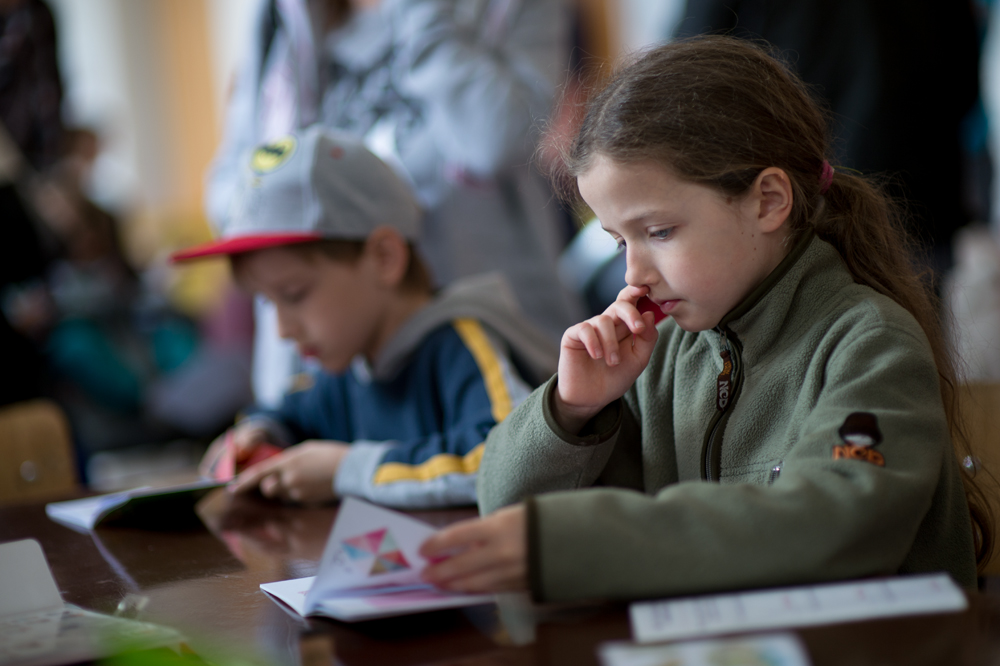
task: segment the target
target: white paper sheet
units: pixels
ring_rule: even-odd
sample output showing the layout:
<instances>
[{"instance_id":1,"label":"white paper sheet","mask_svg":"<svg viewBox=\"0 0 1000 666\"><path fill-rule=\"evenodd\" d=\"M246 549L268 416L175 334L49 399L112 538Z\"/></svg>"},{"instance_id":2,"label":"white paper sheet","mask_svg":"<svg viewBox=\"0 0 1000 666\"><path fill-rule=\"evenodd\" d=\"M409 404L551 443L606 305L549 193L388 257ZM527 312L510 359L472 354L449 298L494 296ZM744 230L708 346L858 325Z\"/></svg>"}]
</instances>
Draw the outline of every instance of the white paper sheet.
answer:
<instances>
[{"instance_id":1,"label":"white paper sheet","mask_svg":"<svg viewBox=\"0 0 1000 666\"><path fill-rule=\"evenodd\" d=\"M419 575L427 561L418 554L421 544L436 531L433 527L406 515L348 497L342 503L322 557L318 575L313 578L305 578L262 584L260 589L302 615L323 615L346 621L353 621L493 602L492 595L465 595L442 592L421 581Z\"/></svg>"},{"instance_id":2,"label":"white paper sheet","mask_svg":"<svg viewBox=\"0 0 1000 666\"><path fill-rule=\"evenodd\" d=\"M0 544L0 666L50 666L91 661L108 656L125 649L148 649L165 646L179 649L183 636L171 628L95 613L63 602L40 545L33 539Z\"/></svg>"},{"instance_id":3,"label":"white paper sheet","mask_svg":"<svg viewBox=\"0 0 1000 666\"><path fill-rule=\"evenodd\" d=\"M185 638L179 633L167 627L104 615L67 604L53 609L0 618L0 666L52 666L93 661L126 650L143 650L165 646L178 651Z\"/></svg>"},{"instance_id":4,"label":"white paper sheet","mask_svg":"<svg viewBox=\"0 0 1000 666\"><path fill-rule=\"evenodd\" d=\"M805 649L794 634L780 633L742 637L683 642L664 645L640 645L622 642L605 643L599 646L598 655L602 666L716 666L725 665L796 666L810 666L811 662Z\"/></svg>"},{"instance_id":5,"label":"white paper sheet","mask_svg":"<svg viewBox=\"0 0 1000 666\"><path fill-rule=\"evenodd\" d=\"M316 578L315 576L262 584L259 586L262 591L282 602L298 614L304 617L306 613L305 597Z\"/></svg>"},{"instance_id":6,"label":"white paper sheet","mask_svg":"<svg viewBox=\"0 0 1000 666\"><path fill-rule=\"evenodd\" d=\"M324 551L320 565L321 573L311 596L307 598L307 606L317 598L329 596L337 591L375 586L420 585L419 573L427 563L418 553L421 544L436 532L432 526L395 511L389 510L352 498L345 498L342 503L334 526Z\"/></svg>"},{"instance_id":7,"label":"white paper sheet","mask_svg":"<svg viewBox=\"0 0 1000 666\"><path fill-rule=\"evenodd\" d=\"M0 543L0 618L8 616L62 608L63 600L49 569L43 552L39 543L34 539Z\"/></svg>"},{"instance_id":8,"label":"white paper sheet","mask_svg":"<svg viewBox=\"0 0 1000 666\"><path fill-rule=\"evenodd\" d=\"M630 614L634 638L640 642L648 642L787 627L810 626L907 615L958 612L966 609L968 604L964 594L948 575L942 573L767 590L632 604Z\"/></svg>"}]
</instances>

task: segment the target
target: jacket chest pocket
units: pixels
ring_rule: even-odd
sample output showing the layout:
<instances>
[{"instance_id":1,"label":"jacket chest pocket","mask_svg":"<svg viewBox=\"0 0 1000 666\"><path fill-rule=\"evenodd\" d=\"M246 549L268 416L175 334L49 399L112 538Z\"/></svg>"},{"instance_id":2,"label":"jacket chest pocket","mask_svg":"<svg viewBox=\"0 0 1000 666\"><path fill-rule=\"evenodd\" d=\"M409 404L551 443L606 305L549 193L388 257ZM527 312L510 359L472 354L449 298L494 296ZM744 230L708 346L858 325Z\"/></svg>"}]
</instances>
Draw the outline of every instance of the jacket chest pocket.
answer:
<instances>
[{"instance_id":1,"label":"jacket chest pocket","mask_svg":"<svg viewBox=\"0 0 1000 666\"><path fill-rule=\"evenodd\" d=\"M722 465L720 472L720 483L729 484L748 483L754 485L766 486L774 483L780 475L783 462L780 458L738 465Z\"/></svg>"}]
</instances>

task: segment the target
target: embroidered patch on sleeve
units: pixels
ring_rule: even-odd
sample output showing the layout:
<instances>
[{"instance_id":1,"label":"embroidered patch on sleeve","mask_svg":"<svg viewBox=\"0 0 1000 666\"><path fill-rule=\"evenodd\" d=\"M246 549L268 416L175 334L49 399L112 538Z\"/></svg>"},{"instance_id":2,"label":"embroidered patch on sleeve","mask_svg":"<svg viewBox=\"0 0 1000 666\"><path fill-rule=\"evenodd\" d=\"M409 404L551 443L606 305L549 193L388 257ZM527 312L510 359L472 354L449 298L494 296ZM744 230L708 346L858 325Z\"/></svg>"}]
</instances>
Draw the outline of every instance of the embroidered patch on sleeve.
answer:
<instances>
[{"instance_id":1,"label":"embroidered patch on sleeve","mask_svg":"<svg viewBox=\"0 0 1000 666\"><path fill-rule=\"evenodd\" d=\"M886 466L884 456L873 448L882 442L883 438L877 422L877 417L873 414L865 412L854 412L847 417L837 433L844 442L833 447L833 459L850 459L864 461L882 467Z\"/></svg>"}]
</instances>

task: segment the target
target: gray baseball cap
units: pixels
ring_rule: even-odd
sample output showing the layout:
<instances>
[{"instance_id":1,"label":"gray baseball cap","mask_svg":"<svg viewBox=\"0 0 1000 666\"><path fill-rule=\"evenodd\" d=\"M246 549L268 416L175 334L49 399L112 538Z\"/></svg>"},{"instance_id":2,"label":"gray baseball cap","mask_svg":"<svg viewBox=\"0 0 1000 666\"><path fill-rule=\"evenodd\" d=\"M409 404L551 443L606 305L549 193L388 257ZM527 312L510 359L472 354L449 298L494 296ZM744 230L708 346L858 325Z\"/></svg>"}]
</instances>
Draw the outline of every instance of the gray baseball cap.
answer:
<instances>
[{"instance_id":1,"label":"gray baseball cap","mask_svg":"<svg viewBox=\"0 0 1000 666\"><path fill-rule=\"evenodd\" d=\"M283 245L320 240L364 240L378 226L390 226L409 240L416 240L420 232L422 212L409 186L384 162L368 150L359 137L316 125L255 148L243 162L241 178L234 200L232 219L223 236L211 242L180 251L172 255L174 262L215 255L229 255Z\"/></svg>"}]
</instances>

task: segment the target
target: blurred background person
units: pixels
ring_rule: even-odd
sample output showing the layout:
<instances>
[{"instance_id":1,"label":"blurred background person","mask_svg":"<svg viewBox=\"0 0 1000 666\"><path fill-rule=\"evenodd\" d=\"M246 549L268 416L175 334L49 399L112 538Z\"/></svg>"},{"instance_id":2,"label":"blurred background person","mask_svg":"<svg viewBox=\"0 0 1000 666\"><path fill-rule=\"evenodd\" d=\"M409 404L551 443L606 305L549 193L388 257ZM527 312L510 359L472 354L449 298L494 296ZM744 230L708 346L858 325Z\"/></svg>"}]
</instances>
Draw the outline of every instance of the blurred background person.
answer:
<instances>
[{"instance_id":1,"label":"blurred background person","mask_svg":"<svg viewBox=\"0 0 1000 666\"><path fill-rule=\"evenodd\" d=\"M370 148L408 177L428 215L420 247L439 287L463 276L494 270L504 271L528 317L555 341L580 314L572 295L559 284L554 261L564 242L561 215L542 176L531 168L532 154L568 61L568 9L558 0L266 0L260 4L250 46L228 106L224 138L208 177L207 210L217 229L225 230L239 158L254 145L316 122L363 136ZM257 303L253 385L258 402L272 406L289 387L289 379L300 366L292 346L278 340L273 311L266 303Z\"/></svg>"},{"instance_id":2,"label":"blurred background person","mask_svg":"<svg viewBox=\"0 0 1000 666\"><path fill-rule=\"evenodd\" d=\"M63 128L61 117L62 85L58 69L54 20L49 9L41 0L4 0L0 5L0 164L0 215L3 221L4 241L0 245L0 374L4 378L0 390L0 406L48 394L47 372L37 344L48 322L50 309L44 286L44 278L53 249L38 226L30 208L28 185L32 175L46 171L56 162L62 148Z\"/></svg>"}]
</instances>

